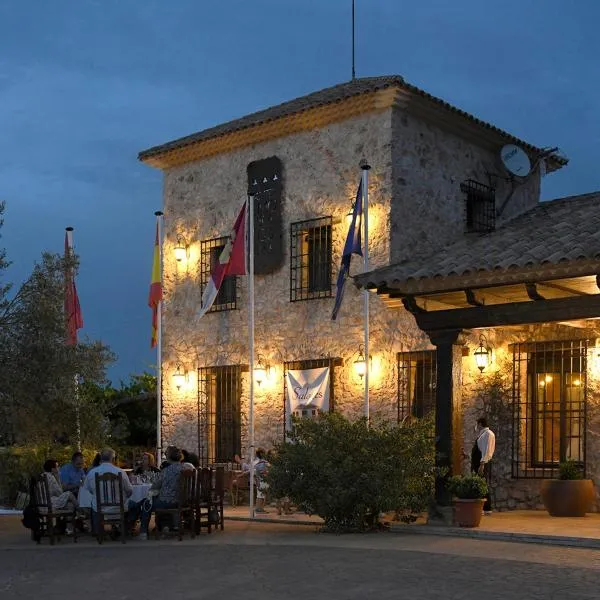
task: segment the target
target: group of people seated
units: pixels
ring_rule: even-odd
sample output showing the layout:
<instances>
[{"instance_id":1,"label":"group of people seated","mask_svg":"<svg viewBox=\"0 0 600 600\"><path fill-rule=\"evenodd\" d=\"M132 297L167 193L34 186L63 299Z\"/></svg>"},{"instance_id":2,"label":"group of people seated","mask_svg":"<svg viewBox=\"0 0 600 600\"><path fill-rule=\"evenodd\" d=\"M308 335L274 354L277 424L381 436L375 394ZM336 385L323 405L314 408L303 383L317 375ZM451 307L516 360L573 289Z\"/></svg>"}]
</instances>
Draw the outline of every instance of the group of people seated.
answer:
<instances>
[{"instance_id":1,"label":"group of people seated","mask_svg":"<svg viewBox=\"0 0 600 600\"><path fill-rule=\"evenodd\" d=\"M106 448L97 454L90 469L86 471L84 458L82 452L74 452L71 461L60 468L56 459L48 459L43 466L43 475L46 479L53 510L75 509L79 508L78 499L82 488L89 492L91 499L90 514L92 529L95 533L98 526L96 488L95 476L110 473L122 475L123 502L130 531L135 527L136 521L140 521L140 539L147 539L148 529L152 513L156 509L177 507L180 473L185 469L195 469L199 467L199 461L197 455L170 445L165 452L165 460L158 469L155 464L154 455L145 452L138 467L130 472L137 476L150 473L155 474L148 497L138 502L131 500L133 489L128 473L115 464L116 453L110 448ZM87 529L84 515L78 522L83 529ZM69 522L66 527L67 535L72 534L72 526ZM170 525L164 525L163 530L168 529Z\"/></svg>"}]
</instances>

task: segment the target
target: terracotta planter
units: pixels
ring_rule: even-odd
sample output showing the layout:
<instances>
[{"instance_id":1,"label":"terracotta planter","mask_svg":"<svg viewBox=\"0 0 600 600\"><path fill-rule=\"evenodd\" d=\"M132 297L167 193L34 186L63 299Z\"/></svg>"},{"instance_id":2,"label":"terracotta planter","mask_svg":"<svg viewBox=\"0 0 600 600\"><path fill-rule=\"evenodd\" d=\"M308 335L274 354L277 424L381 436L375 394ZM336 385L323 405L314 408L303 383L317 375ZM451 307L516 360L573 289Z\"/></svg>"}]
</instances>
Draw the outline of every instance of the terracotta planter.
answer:
<instances>
[{"instance_id":1,"label":"terracotta planter","mask_svg":"<svg viewBox=\"0 0 600 600\"><path fill-rule=\"evenodd\" d=\"M454 499L454 523L460 527L479 527L482 518L484 499Z\"/></svg>"},{"instance_id":2,"label":"terracotta planter","mask_svg":"<svg viewBox=\"0 0 600 600\"><path fill-rule=\"evenodd\" d=\"M583 480L546 480L542 481L541 494L545 508L551 516L562 517L583 517L591 508L594 498L594 486L592 480L587 479Z\"/></svg>"}]
</instances>

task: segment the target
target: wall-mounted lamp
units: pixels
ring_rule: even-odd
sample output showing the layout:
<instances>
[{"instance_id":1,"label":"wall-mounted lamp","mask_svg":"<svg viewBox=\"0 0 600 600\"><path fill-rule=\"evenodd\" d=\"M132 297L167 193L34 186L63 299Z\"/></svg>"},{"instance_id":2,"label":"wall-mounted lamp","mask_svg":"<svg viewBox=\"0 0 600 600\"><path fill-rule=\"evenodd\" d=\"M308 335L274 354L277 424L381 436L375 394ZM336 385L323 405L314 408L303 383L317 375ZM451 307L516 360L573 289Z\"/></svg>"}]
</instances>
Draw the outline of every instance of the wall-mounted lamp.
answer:
<instances>
[{"instance_id":1,"label":"wall-mounted lamp","mask_svg":"<svg viewBox=\"0 0 600 600\"><path fill-rule=\"evenodd\" d=\"M365 375L367 370L367 366L366 359L364 352L364 346L361 344L359 347L357 360L354 361L354 369L356 374L362 379ZM369 355L369 362L371 362L371 358Z\"/></svg>"},{"instance_id":2,"label":"wall-mounted lamp","mask_svg":"<svg viewBox=\"0 0 600 600\"><path fill-rule=\"evenodd\" d=\"M178 234L176 243L173 251L175 258L177 262L182 262L186 260L188 253L188 249L186 244L182 237Z\"/></svg>"},{"instance_id":3,"label":"wall-mounted lamp","mask_svg":"<svg viewBox=\"0 0 600 600\"><path fill-rule=\"evenodd\" d=\"M477 366L481 373L488 367L491 361L492 351L485 335L481 333L479 341L479 345L474 352L475 361Z\"/></svg>"},{"instance_id":4,"label":"wall-mounted lamp","mask_svg":"<svg viewBox=\"0 0 600 600\"><path fill-rule=\"evenodd\" d=\"M254 368L254 379L259 387L269 377L270 371L270 366L265 364L263 356L259 354L257 360L257 362Z\"/></svg>"},{"instance_id":5,"label":"wall-mounted lamp","mask_svg":"<svg viewBox=\"0 0 600 600\"><path fill-rule=\"evenodd\" d=\"M172 377L173 377L173 381L177 389L180 390L185 384L187 380L187 372L183 371L181 365L178 363Z\"/></svg>"}]
</instances>

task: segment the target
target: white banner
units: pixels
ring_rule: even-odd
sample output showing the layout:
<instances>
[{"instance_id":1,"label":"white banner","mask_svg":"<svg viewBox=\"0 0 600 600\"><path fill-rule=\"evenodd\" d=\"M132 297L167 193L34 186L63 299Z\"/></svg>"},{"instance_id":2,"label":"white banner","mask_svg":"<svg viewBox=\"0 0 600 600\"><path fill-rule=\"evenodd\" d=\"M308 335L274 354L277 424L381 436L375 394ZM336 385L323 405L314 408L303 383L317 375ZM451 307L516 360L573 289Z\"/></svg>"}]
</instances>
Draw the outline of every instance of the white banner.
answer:
<instances>
[{"instance_id":1,"label":"white banner","mask_svg":"<svg viewBox=\"0 0 600 600\"><path fill-rule=\"evenodd\" d=\"M321 412L329 412L330 372L329 367L318 368L303 370L288 370L286 377L286 429L291 429L292 415L301 418L315 418Z\"/></svg>"}]
</instances>

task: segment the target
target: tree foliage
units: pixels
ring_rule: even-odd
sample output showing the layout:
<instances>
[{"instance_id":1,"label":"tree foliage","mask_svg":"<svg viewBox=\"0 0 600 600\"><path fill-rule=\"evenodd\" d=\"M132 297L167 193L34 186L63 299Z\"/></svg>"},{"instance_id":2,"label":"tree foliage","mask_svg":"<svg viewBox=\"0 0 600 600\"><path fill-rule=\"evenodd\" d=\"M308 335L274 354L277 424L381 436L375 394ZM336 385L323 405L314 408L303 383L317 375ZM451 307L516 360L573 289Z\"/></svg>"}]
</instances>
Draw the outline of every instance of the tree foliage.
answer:
<instances>
[{"instance_id":1,"label":"tree foliage","mask_svg":"<svg viewBox=\"0 0 600 600\"><path fill-rule=\"evenodd\" d=\"M64 284L66 268L76 267L76 258L70 263L60 255L44 253L31 274L11 299L5 296L0 308L0 406L5 440L17 443L27 442L33 444L74 443L76 434L76 408L79 408L82 440L94 443L102 437L103 407L89 398L76 383L76 376L82 382L104 384L107 365L115 359L107 346L98 341L87 341L71 346L65 346Z\"/></svg>"},{"instance_id":2,"label":"tree foliage","mask_svg":"<svg viewBox=\"0 0 600 600\"><path fill-rule=\"evenodd\" d=\"M401 513L418 514L427 508L433 493L435 469L432 424L430 420L414 420L403 425L367 424L365 419L353 422L336 413L322 415L318 420L297 420L289 440L278 446L268 476L271 492L275 498L288 497L306 513L319 515L324 519L326 528L334 531L371 529L376 526L380 512L394 511Z\"/></svg>"}]
</instances>

